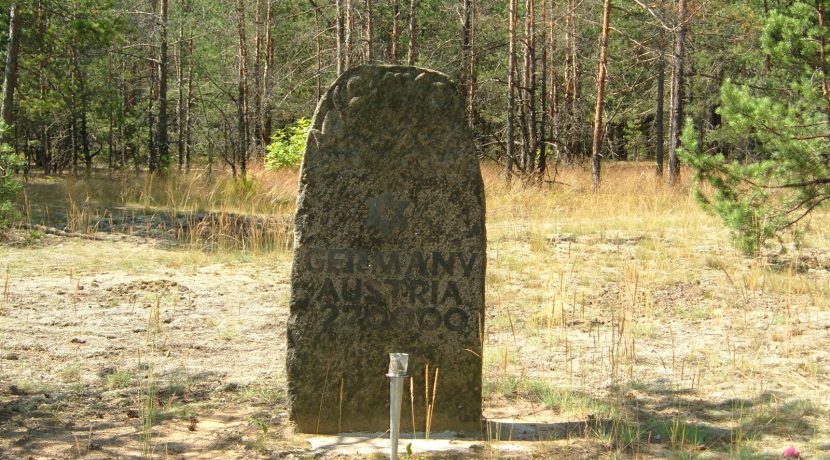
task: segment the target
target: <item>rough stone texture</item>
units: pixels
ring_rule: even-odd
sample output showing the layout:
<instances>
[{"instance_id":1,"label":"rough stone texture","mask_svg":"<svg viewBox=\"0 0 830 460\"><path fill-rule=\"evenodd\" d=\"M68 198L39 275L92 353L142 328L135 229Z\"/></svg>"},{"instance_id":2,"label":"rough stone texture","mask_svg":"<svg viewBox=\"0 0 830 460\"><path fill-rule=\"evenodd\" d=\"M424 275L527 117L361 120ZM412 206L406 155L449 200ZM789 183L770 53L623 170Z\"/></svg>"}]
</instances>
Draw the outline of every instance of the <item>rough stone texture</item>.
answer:
<instances>
[{"instance_id":1,"label":"rough stone texture","mask_svg":"<svg viewBox=\"0 0 830 460\"><path fill-rule=\"evenodd\" d=\"M425 430L425 369L429 365L431 387L437 367L438 381L431 430L478 432L481 426L481 362L485 267L484 192L478 163L464 117L464 106L454 85L442 74L418 68L394 66L361 66L345 72L319 101L302 166L297 210L287 355L291 417L300 432L321 433L388 430L389 384L385 376L390 352L410 353L409 375L414 376L414 406L416 431ZM412 414L407 381L402 414L402 431L412 431Z\"/></svg>"}]
</instances>

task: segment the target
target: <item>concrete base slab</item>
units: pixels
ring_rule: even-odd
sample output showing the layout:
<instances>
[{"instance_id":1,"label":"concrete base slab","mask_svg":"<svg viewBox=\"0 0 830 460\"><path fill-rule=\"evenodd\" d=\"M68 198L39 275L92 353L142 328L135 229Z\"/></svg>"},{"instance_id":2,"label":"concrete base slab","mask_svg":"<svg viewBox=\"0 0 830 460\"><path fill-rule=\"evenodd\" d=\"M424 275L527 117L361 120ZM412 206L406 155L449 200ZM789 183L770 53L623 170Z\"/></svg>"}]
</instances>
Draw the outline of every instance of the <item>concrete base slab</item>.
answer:
<instances>
[{"instance_id":1,"label":"concrete base slab","mask_svg":"<svg viewBox=\"0 0 830 460\"><path fill-rule=\"evenodd\" d=\"M311 449L308 453L315 456L388 456L390 452L390 441L387 433L348 433L334 436L315 436L308 439L311 445ZM467 438L458 438L455 433L438 433L431 435L431 439L425 439L421 433L417 439L403 438L399 439L399 456L403 458L407 453L407 446L411 446L411 450L414 455L439 454L466 456L471 455L484 450L486 444L482 440ZM488 449L516 453L530 451L519 443L499 442L488 446Z\"/></svg>"}]
</instances>

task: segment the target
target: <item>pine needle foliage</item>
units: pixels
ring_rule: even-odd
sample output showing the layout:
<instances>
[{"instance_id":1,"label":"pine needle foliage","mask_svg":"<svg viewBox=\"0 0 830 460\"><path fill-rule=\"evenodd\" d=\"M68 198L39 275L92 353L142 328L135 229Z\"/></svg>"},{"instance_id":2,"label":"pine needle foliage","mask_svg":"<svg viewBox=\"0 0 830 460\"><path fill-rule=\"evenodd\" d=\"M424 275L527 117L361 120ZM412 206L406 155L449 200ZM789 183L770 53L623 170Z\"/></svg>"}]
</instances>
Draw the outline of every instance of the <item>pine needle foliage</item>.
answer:
<instances>
[{"instance_id":1,"label":"pine needle foliage","mask_svg":"<svg viewBox=\"0 0 830 460\"><path fill-rule=\"evenodd\" d=\"M830 95L822 90L827 80L828 58L822 50L824 40L830 45L830 33L819 25L816 7L806 2L795 3L771 12L765 20L760 49L767 58L757 61L769 63L756 80L739 83L727 79L721 88L719 114L723 123L701 138L691 122L687 122L682 139L682 156L696 171L697 195L704 208L719 216L732 231L735 246L747 254L757 254L772 240L789 231L797 237L808 222L811 212L830 200Z\"/></svg>"}]
</instances>

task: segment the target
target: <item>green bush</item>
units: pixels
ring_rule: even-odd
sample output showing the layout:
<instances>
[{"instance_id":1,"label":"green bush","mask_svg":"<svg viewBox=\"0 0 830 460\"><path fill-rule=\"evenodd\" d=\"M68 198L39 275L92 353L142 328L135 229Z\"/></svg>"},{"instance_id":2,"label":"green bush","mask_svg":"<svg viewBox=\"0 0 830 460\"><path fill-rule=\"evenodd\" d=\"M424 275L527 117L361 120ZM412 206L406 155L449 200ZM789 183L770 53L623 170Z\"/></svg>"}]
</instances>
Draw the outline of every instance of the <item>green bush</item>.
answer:
<instances>
[{"instance_id":1,"label":"green bush","mask_svg":"<svg viewBox=\"0 0 830 460\"><path fill-rule=\"evenodd\" d=\"M6 142L0 143L0 226L4 226L17 216L17 214L12 204L22 188L21 184L15 179L14 174L24 164L23 160ZM0 121L0 138L4 138L9 128Z\"/></svg>"},{"instance_id":2,"label":"green bush","mask_svg":"<svg viewBox=\"0 0 830 460\"><path fill-rule=\"evenodd\" d=\"M294 123L276 131L272 137L272 141L267 148L267 152L265 160L265 164L268 169L276 169L298 165L301 161L311 123L310 118L300 118Z\"/></svg>"}]
</instances>

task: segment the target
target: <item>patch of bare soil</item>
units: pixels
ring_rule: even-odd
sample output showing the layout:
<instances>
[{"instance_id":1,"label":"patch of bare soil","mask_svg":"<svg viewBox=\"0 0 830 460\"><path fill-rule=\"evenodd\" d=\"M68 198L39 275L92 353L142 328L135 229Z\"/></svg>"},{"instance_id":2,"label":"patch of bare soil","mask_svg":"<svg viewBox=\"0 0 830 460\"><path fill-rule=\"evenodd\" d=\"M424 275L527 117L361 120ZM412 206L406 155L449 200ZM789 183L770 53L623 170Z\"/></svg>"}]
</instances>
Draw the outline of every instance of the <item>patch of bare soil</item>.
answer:
<instances>
[{"instance_id":1,"label":"patch of bare soil","mask_svg":"<svg viewBox=\"0 0 830 460\"><path fill-rule=\"evenodd\" d=\"M8 267L0 316L0 458L128 458L150 453L163 458L256 458L263 452L288 452L304 448L303 442L278 441L278 434L286 427L284 366L289 264L284 260L257 263L235 260L225 263L189 263L178 259L187 255L136 242L91 241L52 237L32 248L0 248L0 265ZM145 266L134 267L129 259L139 254L152 260ZM88 251L109 255L90 266ZM162 254L166 262L154 260Z\"/></svg>"}]
</instances>

